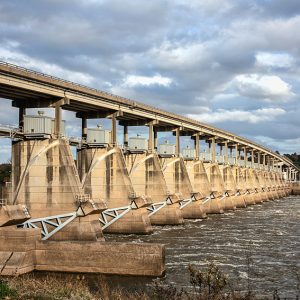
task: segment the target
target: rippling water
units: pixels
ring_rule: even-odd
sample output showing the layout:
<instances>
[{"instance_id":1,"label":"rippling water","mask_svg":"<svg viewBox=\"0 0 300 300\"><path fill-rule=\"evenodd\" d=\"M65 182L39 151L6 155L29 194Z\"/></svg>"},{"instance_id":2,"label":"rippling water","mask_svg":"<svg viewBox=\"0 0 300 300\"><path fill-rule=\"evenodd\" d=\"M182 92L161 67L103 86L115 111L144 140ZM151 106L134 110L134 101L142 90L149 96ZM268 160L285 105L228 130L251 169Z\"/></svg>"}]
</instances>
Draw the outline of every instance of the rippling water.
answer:
<instances>
[{"instance_id":1,"label":"rippling water","mask_svg":"<svg viewBox=\"0 0 300 300\"><path fill-rule=\"evenodd\" d=\"M221 215L209 215L208 219L202 220L187 221L181 226L175 226L155 227L155 231L152 235L146 236L131 235L127 236L119 235L108 235L105 240L110 241L162 243L166 244L166 276L162 280L168 283L173 283L180 287L189 286L189 276L187 268L190 263L200 267L211 261L215 262L226 273L232 277L237 288L241 290L250 282L252 290L261 295L271 296L275 288L282 295L295 298L300 280L296 275L300 276L300 196L291 196L286 198L275 201L266 202L261 205L251 206ZM131 280L117 278L121 285L130 285L134 282L138 287L150 283L152 279L135 278Z\"/></svg>"}]
</instances>

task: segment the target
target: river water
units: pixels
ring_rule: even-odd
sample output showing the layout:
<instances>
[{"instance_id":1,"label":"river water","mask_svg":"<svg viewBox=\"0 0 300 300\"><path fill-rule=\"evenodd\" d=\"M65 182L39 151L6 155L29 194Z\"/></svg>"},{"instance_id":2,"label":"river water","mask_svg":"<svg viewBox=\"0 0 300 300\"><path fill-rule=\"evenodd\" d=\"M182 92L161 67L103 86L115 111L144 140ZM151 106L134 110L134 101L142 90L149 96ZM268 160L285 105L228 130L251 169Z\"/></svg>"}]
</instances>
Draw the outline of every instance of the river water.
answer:
<instances>
[{"instance_id":1,"label":"river water","mask_svg":"<svg viewBox=\"0 0 300 300\"><path fill-rule=\"evenodd\" d=\"M262 205L256 205L219 215L209 215L208 219L202 220L185 220L185 224L180 226L173 226L155 227L155 232L151 235L144 236L134 235L106 235L106 241L162 243L166 245L166 275L160 280L178 287L190 287L188 268L190 263L200 268L213 261L225 273L229 275L237 290L245 290L249 286L252 291L259 295L271 296L274 290L278 290L279 295L294 299L299 292L300 272L300 196L290 196L283 199L263 203ZM134 285L140 288L151 283L152 279L146 278L118 278L111 279L124 287Z\"/></svg>"}]
</instances>

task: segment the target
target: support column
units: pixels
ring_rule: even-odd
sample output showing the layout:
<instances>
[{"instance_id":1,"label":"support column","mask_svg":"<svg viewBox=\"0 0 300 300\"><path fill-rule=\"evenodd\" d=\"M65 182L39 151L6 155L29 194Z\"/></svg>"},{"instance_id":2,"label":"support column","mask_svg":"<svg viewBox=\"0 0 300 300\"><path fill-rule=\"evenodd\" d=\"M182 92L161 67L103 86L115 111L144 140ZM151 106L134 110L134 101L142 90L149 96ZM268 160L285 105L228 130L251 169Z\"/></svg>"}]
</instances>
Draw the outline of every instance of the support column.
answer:
<instances>
[{"instance_id":1,"label":"support column","mask_svg":"<svg viewBox=\"0 0 300 300\"><path fill-rule=\"evenodd\" d=\"M274 171L274 159L272 158L271 157L270 164L271 171Z\"/></svg>"},{"instance_id":2,"label":"support column","mask_svg":"<svg viewBox=\"0 0 300 300\"><path fill-rule=\"evenodd\" d=\"M244 167L247 167L247 163L248 159L247 154L248 156L247 150L246 146L245 148L244 146Z\"/></svg>"},{"instance_id":3,"label":"support column","mask_svg":"<svg viewBox=\"0 0 300 300\"><path fill-rule=\"evenodd\" d=\"M257 155L258 168L261 169L261 159L260 152L258 152Z\"/></svg>"},{"instance_id":4,"label":"support column","mask_svg":"<svg viewBox=\"0 0 300 300\"><path fill-rule=\"evenodd\" d=\"M58 102L55 106L55 134L57 138L60 138L62 134L61 130L62 116L62 111L61 106Z\"/></svg>"},{"instance_id":5,"label":"support column","mask_svg":"<svg viewBox=\"0 0 300 300\"><path fill-rule=\"evenodd\" d=\"M124 146L128 146L128 127L129 126L125 125L123 127L123 140Z\"/></svg>"},{"instance_id":6,"label":"support column","mask_svg":"<svg viewBox=\"0 0 300 300\"><path fill-rule=\"evenodd\" d=\"M24 115L26 115L26 108L22 107L19 107L19 128L23 130L24 128Z\"/></svg>"},{"instance_id":7,"label":"support column","mask_svg":"<svg viewBox=\"0 0 300 300\"><path fill-rule=\"evenodd\" d=\"M235 161L236 159L235 163L238 167L239 165L238 161L239 157L239 153L238 146L236 143L235 148Z\"/></svg>"},{"instance_id":8,"label":"support column","mask_svg":"<svg viewBox=\"0 0 300 300\"><path fill-rule=\"evenodd\" d=\"M176 136L176 156L179 157L180 153L180 128L176 128L175 130Z\"/></svg>"},{"instance_id":9,"label":"support column","mask_svg":"<svg viewBox=\"0 0 300 300\"><path fill-rule=\"evenodd\" d=\"M212 162L215 162L215 137L211 138L210 149L211 147L210 151L211 149L211 156Z\"/></svg>"},{"instance_id":10,"label":"support column","mask_svg":"<svg viewBox=\"0 0 300 300\"><path fill-rule=\"evenodd\" d=\"M154 136L154 149L156 149L157 151L158 147L158 133L156 128L155 126L153 130Z\"/></svg>"},{"instance_id":11,"label":"support column","mask_svg":"<svg viewBox=\"0 0 300 300\"><path fill-rule=\"evenodd\" d=\"M154 151L154 147L153 134L153 123L149 123L149 132L148 147L149 151Z\"/></svg>"},{"instance_id":12,"label":"support column","mask_svg":"<svg viewBox=\"0 0 300 300\"><path fill-rule=\"evenodd\" d=\"M295 181L295 171L293 169L293 173L291 174L293 174L292 179L292 181Z\"/></svg>"},{"instance_id":13,"label":"support column","mask_svg":"<svg viewBox=\"0 0 300 300\"><path fill-rule=\"evenodd\" d=\"M228 143L226 140L224 143L224 163L227 164L228 164Z\"/></svg>"},{"instance_id":14,"label":"support column","mask_svg":"<svg viewBox=\"0 0 300 300\"><path fill-rule=\"evenodd\" d=\"M255 164L254 155L254 151L252 148L251 153L251 167L254 168L254 162Z\"/></svg>"},{"instance_id":15,"label":"support column","mask_svg":"<svg viewBox=\"0 0 300 300\"><path fill-rule=\"evenodd\" d=\"M197 133L195 137L194 144L195 154L195 158L198 159L199 159L200 146L199 143L200 142L199 137L199 133Z\"/></svg>"},{"instance_id":16,"label":"support column","mask_svg":"<svg viewBox=\"0 0 300 300\"><path fill-rule=\"evenodd\" d=\"M88 118L84 117L82 119L82 138L87 138L87 119Z\"/></svg>"},{"instance_id":17,"label":"support column","mask_svg":"<svg viewBox=\"0 0 300 300\"><path fill-rule=\"evenodd\" d=\"M112 125L111 142L114 147L117 145L117 121L115 113L113 113L111 118L112 124Z\"/></svg>"},{"instance_id":18,"label":"support column","mask_svg":"<svg viewBox=\"0 0 300 300\"><path fill-rule=\"evenodd\" d=\"M263 170L267 169L266 168L266 154L263 154Z\"/></svg>"}]
</instances>

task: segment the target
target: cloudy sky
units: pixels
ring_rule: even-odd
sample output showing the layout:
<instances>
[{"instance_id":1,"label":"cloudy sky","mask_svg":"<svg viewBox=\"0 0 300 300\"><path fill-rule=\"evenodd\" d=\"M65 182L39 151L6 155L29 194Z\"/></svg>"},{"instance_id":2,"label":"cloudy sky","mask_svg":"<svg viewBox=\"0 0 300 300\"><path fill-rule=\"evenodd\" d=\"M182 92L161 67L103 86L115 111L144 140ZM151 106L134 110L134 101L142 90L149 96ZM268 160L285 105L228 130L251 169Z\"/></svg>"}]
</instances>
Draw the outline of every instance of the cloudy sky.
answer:
<instances>
[{"instance_id":1,"label":"cloudy sky","mask_svg":"<svg viewBox=\"0 0 300 300\"><path fill-rule=\"evenodd\" d=\"M188 116L249 138L283 153L300 151L300 33L300 0L150 0L15 0L0 0L0 59L140 101L164 109ZM0 103L0 123L11 123L18 113L10 107L10 102L3 99ZM6 157L9 150L8 141L0 140L2 157ZM73 115L64 115L74 129L78 128L78 120L73 121Z\"/></svg>"}]
</instances>

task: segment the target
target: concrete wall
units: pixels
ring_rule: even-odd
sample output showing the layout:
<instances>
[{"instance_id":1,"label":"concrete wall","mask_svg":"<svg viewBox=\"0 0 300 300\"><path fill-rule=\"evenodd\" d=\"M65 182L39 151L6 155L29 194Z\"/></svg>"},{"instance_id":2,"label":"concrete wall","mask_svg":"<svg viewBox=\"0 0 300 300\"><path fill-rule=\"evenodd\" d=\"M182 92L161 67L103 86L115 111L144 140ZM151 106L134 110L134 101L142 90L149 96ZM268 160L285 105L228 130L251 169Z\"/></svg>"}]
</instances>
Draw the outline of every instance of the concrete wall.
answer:
<instances>
[{"instance_id":1,"label":"concrete wall","mask_svg":"<svg viewBox=\"0 0 300 300\"><path fill-rule=\"evenodd\" d=\"M30 272L34 270L47 271L94 273L128 275L161 276L165 271L165 249L163 244L157 244L116 243L98 242L68 241L64 242L60 241L41 241L41 234L39 229L17 229L14 227L4 227L0 229L0 275L13 276Z\"/></svg>"},{"instance_id":2,"label":"concrete wall","mask_svg":"<svg viewBox=\"0 0 300 300\"><path fill-rule=\"evenodd\" d=\"M152 276L162 276L165 271L165 266L164 257L165 253L164 246L160 244L134 243L97 243L87 242L83 243L75 242L37 242L36 259L36 264L35 269L41 271L77 272L127 275ZM84 259L81 258L84 252Z\"/></svg>"}]
</instances>

